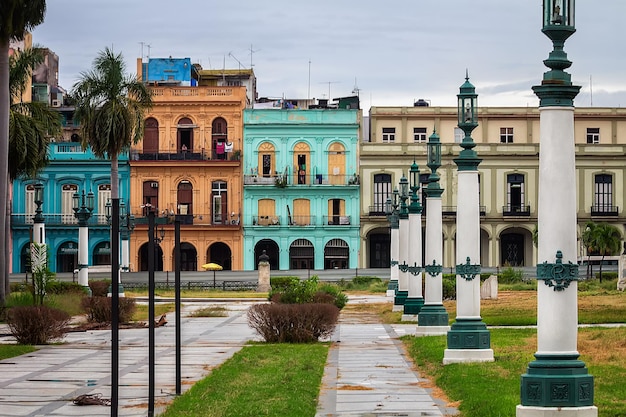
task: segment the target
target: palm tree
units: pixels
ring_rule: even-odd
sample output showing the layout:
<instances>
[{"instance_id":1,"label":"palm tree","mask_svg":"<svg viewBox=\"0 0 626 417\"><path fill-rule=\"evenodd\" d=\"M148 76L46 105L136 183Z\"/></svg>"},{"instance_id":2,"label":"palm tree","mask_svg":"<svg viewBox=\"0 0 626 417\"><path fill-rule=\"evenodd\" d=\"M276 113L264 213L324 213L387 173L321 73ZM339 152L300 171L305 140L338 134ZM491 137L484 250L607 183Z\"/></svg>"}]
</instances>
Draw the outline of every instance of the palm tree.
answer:
<instances>
[{"instance_id":1,"label":"palm tree","mask_svg":"<svg viewBox=\"0 0 626 417\"><path fill-rule=\"evenodd\" d=\"M37 175L38 171L48 164L48 146L51 137L57 137L61 132L61 117L59 113L51 109L47 103L37 102L21 102L21 97L28 85L27 81L31 78L32 72L44 59L41 49L30 48L10 57L10 91L13 102L10 108L9 150L9 177L11 181L21 176L33 178Z\"/></svg>"},{"instance_id":2,"label":"palm tree","mask_svg":"<svg viewBox=\"0 0 626 417\"><path fill-rule=\"evenodd\" d=\"M602 256L599 273L599 279L602 283L602 267L605 255L613 256L619 253L621 246L621 242L622 238L621 233L618 228L608 223L600 223L593 230L593 240L595 249Z\"/></svg>"},{"instance_id":3,"label":"palm tree","mask_svg":"<svg viewBox=\"0 0 626 417\"><path fill-rule=\"evenodd\" d=\"M588 257L587 264L587 268L586 277L587 279L591 278L591 274L592 268L590 261L591 253L595 252L596 250L594 246L595 245L594 238L594 234L597 224L591 221L588 221L585 226L585 229L582 235L582 240Z\"/></svg>"},{"instance_id":4,"label":"palm tree","mask_svg":"<svg viewBox=\"0 0 626 417\"><path fill-rule=\"evenodd\" d=\"M0 266L0 305L4 304L6 296L9 292L9 238L10 222L8 205L9 169L9 112L10 102L9 79L9 59L8 54L10 41L23 39L25 33L43 22L46 9L46 0L3 0L0 9Z\"/></svg>"},{"instance_id":5,"label":"palm tree","mask_svg":"<svg viewBox=\"0 0 626 417\"><path fill-rule=\"evenodd\" d=\"M94 60L91 71L81 73L81 78L73 87L72 95L76 102L75 116L81 124L83 149L89 146L98 158L111 158L111 198L119 198L118 156L129 149L131 144L137 143L143 136L144 114L152 105L151 94L145 85L134 76L127 75L122 54L115 54L109 48L105 48Z\"/></svg>"}]
</instances>

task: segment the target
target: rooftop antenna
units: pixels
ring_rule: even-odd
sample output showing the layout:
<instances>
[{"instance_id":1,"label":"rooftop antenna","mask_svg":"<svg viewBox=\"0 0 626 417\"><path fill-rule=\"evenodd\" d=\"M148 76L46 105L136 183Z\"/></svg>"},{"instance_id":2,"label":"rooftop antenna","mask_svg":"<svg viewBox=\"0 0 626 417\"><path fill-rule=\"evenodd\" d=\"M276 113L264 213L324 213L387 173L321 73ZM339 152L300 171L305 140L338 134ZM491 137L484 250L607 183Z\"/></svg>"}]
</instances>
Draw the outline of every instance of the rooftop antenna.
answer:
<instances>
[{"instance_id":1,"label":"rooftop antenna","mask_svg":"<svg viewBox=\"0 0 626 417\"><path fill-rule=\"evenodd\" d=\"M593 97L592 80L592 75L590 75L590 106L593 107Z\"/></svg>"},{"instance_id":2,"label":"rooftop antenna","mask_svg":"<svg viewBox=\"0 0 626 417\"><path fill-rule=\"evenodd\" d=\"M358 98L361 90L360 90L357 84L357 79L355 76L355 82L354 87L352 91L352 93L357 95Z\"/></svg>"},{"instance_id":3,"label":"rooftop antenna","mask_svg":"<svg viewBox=\"0 0 626 417\"><path fill-rule=\"evenodd\" d=\"M243 67L245 70L245 66L243 66L243 65L230 51L228 55L230 57L231 57L237 61L239 65L239 69L240 71Z\"/></svg>"},{"instance_id":4,"label":"rooftop antenna","mask_svg":"<svg viewBox=\"0 0 626 417\"><path fill-rule=\"evenodd\" d=\"M310 92L311 74L311 61L309 58L308 65L308 87L307 100L310 100Z\"/></svg>"},{"instance_id":5,"label":"rooftop antenna","mask_svg":"<svg viewBox=\"0 0 626 417\"><path fill-rule=\"evenodd\" d=\"M253 50L253 46L251 43L250 48L250 68L252 69L253 65L254 67L253 60L253 53L260 51L260 49Z\"/></svg>"},{"instance_id":6,"label":"rooftop antenna","mask_svg":"<svg viewBox=\"0 0 626 417\"><path fill-rule=\"evenodd\" d=\"M323 82L320 84L328 84L328 99L330 103L331 97L331 84L338 83L340 83L340 81L326 81L328 82Z\"/></svg>"}]
</instances>

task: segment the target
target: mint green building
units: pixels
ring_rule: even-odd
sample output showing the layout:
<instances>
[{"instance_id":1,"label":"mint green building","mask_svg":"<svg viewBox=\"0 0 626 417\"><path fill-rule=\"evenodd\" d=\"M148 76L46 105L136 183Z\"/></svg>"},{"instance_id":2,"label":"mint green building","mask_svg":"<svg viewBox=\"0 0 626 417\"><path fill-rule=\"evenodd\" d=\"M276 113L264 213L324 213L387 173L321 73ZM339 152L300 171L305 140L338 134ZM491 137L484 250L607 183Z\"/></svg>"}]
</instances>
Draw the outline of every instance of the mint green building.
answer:
<instances>
[{"instance_id":1,"label":"mint green building","mask_svg":"<svg viewBox=\"0 0 626 417\"><path fill-rule=\"evenodd\" d=\"M265 250L272 270L354 268L358 265L360 238L360 182L358 178L360 110L319 108L306 110L288 109L244 109L244 140L243 165L244 169L243 210L244 270L255 270L259 257Z\"/></svg>"}]
</instances>

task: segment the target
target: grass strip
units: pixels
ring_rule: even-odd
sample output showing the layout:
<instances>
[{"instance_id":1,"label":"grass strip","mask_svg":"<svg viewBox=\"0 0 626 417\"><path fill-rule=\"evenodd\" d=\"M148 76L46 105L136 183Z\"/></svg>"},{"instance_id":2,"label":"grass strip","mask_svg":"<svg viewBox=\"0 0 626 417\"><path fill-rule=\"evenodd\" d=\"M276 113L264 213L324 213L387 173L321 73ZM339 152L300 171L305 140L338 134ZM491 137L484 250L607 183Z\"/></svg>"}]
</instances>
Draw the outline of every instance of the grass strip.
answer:
<instances>
[{"instance_id":1,"label":"grass strip","mask_svg":"<svg viewBox=\"0 0 626 417\"><path fill-rule=\"evenodd\" d=\"M6 359L18 356L29 353L38 350L34 347L29 345L20 345L4 344L0 344L0 360Z\"/></svg>"},{"instance_id":2,"label":"grass strip","mask_svg":"<svg viewBox=\"0 0 626 417\"><path fill-rule=\"evenodd\" d=\"M195 417L266 416L299 417L314 416L329 345L320 343L312 344L278 344L250 343L219 367L213 370L209 376L195 384L189 391L175 400L160 417Z\"/></svg>"},{"instance_id":3,"label":"grass strip","mask_svg":"<svg viewBox=\"0 0 626 417\"><path fill-rule=\"evenodd\" d=\"M446 345L446 336L424 337L407 337L403 338L409 352L422 375L428 378L446 394L448 401L457 402L457 406L463 417L498 417L515 415L515 407L520 404L520 379L531 361L536 350L536 329L490 329L491 345L494 350L495 362L489 363L474 363L442 365L443 356ZM594 403L599 409L599 417L620 417L626 415L626 386L622 383L626 378L626 363L622 359L626 353L626 328L587 328L579 330L578 348L590 374L594 376Z\"/></svg>"}]
</instances>

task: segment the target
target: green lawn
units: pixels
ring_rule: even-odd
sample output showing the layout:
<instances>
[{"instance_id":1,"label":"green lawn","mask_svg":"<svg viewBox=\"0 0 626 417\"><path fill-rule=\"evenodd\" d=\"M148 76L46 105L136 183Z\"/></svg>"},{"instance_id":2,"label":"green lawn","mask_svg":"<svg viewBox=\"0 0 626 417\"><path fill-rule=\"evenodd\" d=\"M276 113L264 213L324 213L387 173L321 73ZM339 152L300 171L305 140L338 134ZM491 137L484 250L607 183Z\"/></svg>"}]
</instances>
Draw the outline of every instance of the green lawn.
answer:
<instances>
[{"instance_id":1,"label":"green lawn","mask_svg":"<svg viewBox=\"0 0 626 417\"><path fill-rule=\"evenodd\" d=\"M36 350L33 346L27 345L16 345L0 344L0 360L22 355L28 353L32 352Z\"/></svg>"},{"instance_id":2,"label":"green lawn","mask_svg":"<svg viewBox=\"0 0 626 417\"><path fill-rule=\"evenodd\" d=\"M491 345L494 350L495 362L489 363L474 363L442 365L443 356L446 345L446 336L424 337L407 337L403 339L422 376L426 376L446 394L448 400L456 404L463 417L497 417L514 415L516 406L520 404L520 378L531 361L536 350L536 331L532 329L490 329ZM626 415L626 384L626 362L623 358L626 353L626 327L620 328L586 328L579 331L579 350L581 358L586 364L590 374L594 376L594 404L599 408L599 417L621 417Z\"/></svg>"},{"instance_id":3,"label":"green lawn","mask_svg":"<svg viewBox=\"0 0 626 417\"><path fill-rule=\"evenodd\" d=\"M266 416L299 417L314 416L329 345L324 343L310 344L276 344L252 343L247 345L224 364L213 370L209 376L194 385L188 392L177 398L161 417L203 417L207 416L218 417L253 417Z\"/></svg>"}]
</instances>

